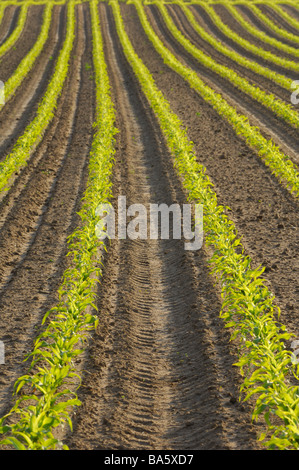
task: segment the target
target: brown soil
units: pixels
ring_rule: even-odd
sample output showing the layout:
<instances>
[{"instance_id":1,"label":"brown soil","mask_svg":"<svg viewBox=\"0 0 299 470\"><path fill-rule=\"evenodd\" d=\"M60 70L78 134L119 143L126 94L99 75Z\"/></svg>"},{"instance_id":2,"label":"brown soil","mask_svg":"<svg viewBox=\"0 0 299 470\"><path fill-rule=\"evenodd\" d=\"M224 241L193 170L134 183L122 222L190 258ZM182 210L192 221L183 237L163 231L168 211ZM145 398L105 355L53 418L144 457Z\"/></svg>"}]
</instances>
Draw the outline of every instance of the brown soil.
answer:
<instances>
[{"instance_id":1,"label":"brown soil","mask_svg":"<svg viewBox=\"0 0 299 470\"><path fill-rule=\"evenodd\" d=\"M247 450L262 449L257 440L264 424L251 422L252 404L239 402L239 389L242 382L238 369L232 365L237 361L237 344L229 341L230 335L219 316L221 305L220 293L209 271L207 250L185 251L182 240L124 240L113 240L107 247L97 301L99 326L91 338L86 353L77 364L84 380L77 393L82 403L73 413L73 431L61 430L65 442L73 450L154 449ZM62 274L68 265L67 238L80 222L77 214L86 184L89 154L93 132L94 100L91 27L88 4L77 5L77 33L68 77L53 119L41 143L32 155L26 167L15 176L12 188L0 201L0 339L5 342L6 364L0 367L0 404L1 416L10 406L14 380L29 366L21 360L30 351L44 313L57 302L57 291ZM270 172L257 155L180 76L166 66L144 34L133 5L120 4L125 26L134 47L186 128L200 162L206 166L220 203L231 208L230 215L255 266L262 264L267 268L264 276L282 311L281 321L298 337L299 294L298 283L298 204ZM117 204L118 195L126 196L127 207L134 203L184 204L187 200L156 118L144 96L119 43L111 9L106 3L99 3L99 9L106 58L116 112L118 129L113 180L113 203ZM1 159L5 157L10 147L32 117L53 69L49 56L57 57L65 32L65 7L56 6L50 37L45 50L20 88L19 95L6 105L0 114L1 119L13 116L7 129L9 139L2 141ZM264 123L263 132L280 142L286 134L296 160L298 153L298 139L292 129L234 89L231 85L198 66L167 33L155 7L145 7L153 26L165 43L183 61L195 69L204 79L249 116ZM194 43L208 53L213 52L190 28L177 6L168 6L178 26ZM253 82L285 99L283 90L255 74L249 73ZM214 58L246 75L246 70L214 52ZM17 128L11 123L18 115L17 102L22 107ZM24 33L23 41L29 46L33 37ZM41 88L34 92L34 83L42 82ZM40 27L42 9L37 20Z\"/></svg>"},{"instance_id":2,"label":"brown soil","mask_svg":"<svg viewBox=\"0 0 299 470\"><path fill-rule=\"evenodd\" d=\"M11 33L13 30L16 24L19 13L19 8L14 5L9 5L5 8L4 12L0 26L0 45L2 45Z\"/></svg>"}]
</instances>

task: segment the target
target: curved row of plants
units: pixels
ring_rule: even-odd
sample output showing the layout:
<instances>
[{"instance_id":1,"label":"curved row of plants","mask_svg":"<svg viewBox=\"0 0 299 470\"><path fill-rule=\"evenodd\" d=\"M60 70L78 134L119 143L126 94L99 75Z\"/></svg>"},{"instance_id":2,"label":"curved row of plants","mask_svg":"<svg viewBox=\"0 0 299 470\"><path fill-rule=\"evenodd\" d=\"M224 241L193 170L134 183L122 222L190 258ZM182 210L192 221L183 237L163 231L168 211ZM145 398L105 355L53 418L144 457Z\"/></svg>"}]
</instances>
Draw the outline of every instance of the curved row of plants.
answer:
<instances>
[{"instance_id":1,"label":"curved row of plants","mask_svg":"<svg viewBox=\"0 0 299 470\"><path fill-rule=\"evenodd\" d=\"M289 14L278 4L274 4L266 2L263 3L271 7L279 16L280 16L284 19L285 19L287 23L298 29L298 35L299 33L299 21L295 18Z\"/></svg>"},{"instance_id":2,"label":"curved row of plants","mask_svg":"<svg viewBox=\"0 0 299 470\"><path fill-rule=\"evenodd\" d=\"M208 33L204 28L199 25L190 9L185 2L176 1L171 3L176 3L180 5L180 7L186 16L190 23L194 29L204 40L210 44L217 50L224 55L230 58L235 62L252 71L269 79L289 91L293 91L292 85L293 81L284 75L278 73L254 61L249 59L232 49L228 47L223 43L216 39L213 35Z\"/></svg>"},{"instance_id":3,"label":"curved row of plants","mask_svg":"<svg viewBox=\"0 0 299 470\"><path fill-rule=\"evenodd\" d=\"M53 3L46 3L43 18L43 22L40 33L35 43L31 49L28 53L22 60L10 78L6 81L5 86L5 104L11 98L16 90L33 66L35 61L42 51L48 36L51 23L53 7ZM3 106L5 105L0 105L0 110Z\"/></svg>"},{"instance_id":4,"label":"curved row of plants","mask_svg":"<svg viewBox=\"0 0 299 470\"><path fill-rule=\"evenodd\" d=\"M297 44L299 44L299 36L289 32L285 29L280 27L259 9L258 5L251 4L247 5L254 15L258 18L274 32L276 33L283 38L288 40ZM298 49L294 48L296 52L296 55L298 55ZM280 44L283 44L280 42L279 40Z\"/></svg>"},{"instance_id":5,"label":"curved row of plants","mask_svg":"<svg viewBox=\"0 0 299 470\"><path fill-rule=\"evenodd\" d=\"M232 15L242 26L245 29L254 36L267 44L269 44L277 49L292 55L299 58L299 52L297 47L286 44L267 34L251 24L238 10L236 5L231 5L227 3L225 5L227 9ZM272 28L274 32L278 33L275 27L275 24L269 19L267 22L267 16L263 15L261 11L254 5L249 5L250 10L266 24ZM280 28L276 28L283 32L287 35L287 31ZM299 42L299 36L296 40L292 39L293 42ZM292 35L293 39L297 36ZM281 32L280 35L285 37Z\"/></svg>"},{"instance_id":6,"label":"curved row of plants","mask_svg":"<svg viewBox=\"0 0 299 470\"><path fill-rule=\"evenodd\" d=\"M0 164L0 192L8 190L10 179L15 172L26 164L32 152L40 142L47 127L53 118L58 99L62 91L63 87L69 68L70 57L73 46L75 35L75 6L73 2L69 3L67 18L67 30L65 40L56 63L55 70L44 95L38 107L35 117L26 128L23 134L19 137L12 150Z\"/></svg>"},{"instance_id":7,"label":"curved row of plants","mask_svg":"<svg viewBox=\"0 0 299 470\"><path fill-rule=\"evenodd\" d=\"M165 47L163 43L154 32L147 18L142 4L136 3L139 6L137 11L144 29L150 40L167 65L184 78L190 85L194 89L209 103L210 103L220 116L224 117L232 126L236 133L244 138L247 143L254 149L265 164L278 179L282 183L293 193L295 197L299 197L299 175L298 168L280 149L272 140L267 140L261 133L258 127L255 127L250 124L248 117L241 114L223 98L221 94L217 93L211 88L190 68L184 65Z\"/></svg>"},{"instance_id":8,"label":"curved row of plants","mask_svg":"<svg viewBox=\"0 0 299 470\"><path fill-rule=\"evenodd\" d=\"M164 4L160 2L156 3L169 30L177 41L200 63L206 67L227 80L240 90L271 110L275 114L294 127L299 128L299 114L291 105L286 103L273 95L264 91L252 84L245 78L240 75L230 68L219 63L213 59L191 43L181 32L175 25L170 16Z\"/></svg>"},{"instance_id":9,"label":"curved row of plants","mask_svg":"<svg viewBox=\"0 0 299 470\"><path fill-rule=\"evenodd\" d=\"M28 3L24 3L20 6L18 5L19 10L20 8L17 24L13 31L0 47L0 58L12 47L20 36L24 28L26 22L28 10Z\"/></svg>"},{"instance_id":10,"label":"curved row of plants","mask_svg":"<svg viewBox=\"0 0 299 470\"><path fill-rule=\"evenodd\" d=\"M169 104L162 93L157 87L149 71L136 54L125 30L118 2L111 0L111 4L119 37L125 54L135 73L138 78L143 91L156 114L162 130L174 158L174 165L183 179L183 183L189 194L189 200L203 205L205 243L213 248L214 253L211 259L212 273L217 276L222 289L223 303L221 315L228 327L232 328L232 337L240 339L240 358L238 362L241 372L245 376L241 392L245 394L245 401L256 394L253 418L264 416L269 435L264 434L259 437L270 448L298 448L299 423L296 408L299 398L298 388L289 384L288 377L296 372L292 363L290 353L284 348L284 340L290 337L283 325L279 325L276 316L279 311L274 304L274 297L268 290L262 278L263 268L251 269L251 259L242 252L238 254L236 248L241 246L234 224L226 216L224 207L218 205L216 195L203 166L197 161L192 142L188 140L187 133L179 119L172 111ZM142 4L137 1L133 1L141 20L153 43L160 41L152 32L145 15ZM283 421L280 427L271 424L272 413ZM161 45L155 44L159 51Z\"/></svg>"},{"instance_id":11,"label":"curved row of plants","mask_svg":"<svg viewBox=\"0 0 299 470\"><path fill-rule=\"evenodd\" d=\"M220 17L216 12L212 5L203 3L200 3L201 7L206 11L210 18L219 29L229 38L245 49L254 54L268 61L286 69L286 70L290 70L299 71L299 64L291 60L280 57L265 49L254 44L242 37L231 29L231 28L222 21ZM231 6L227 3L225 3L226 8L227 7Z\"/></svg>"},{"instance_id":12,"label":"curved row of plants","mask_svg":"<svg viewBox=\"0 0 299 470\"><path fill-rule=\"evenodd\" d=\"M90 333L97 325L98 319L94 312L97 308L94 304L96 295L95 286L101 274L101 251L106 247L97 235L97 225L99 221L97 210L99 204L108 203L111 196L111 176L114 160L114 143L116 131L114 109L110 94L110 87L103 50L96 0L91 0L90 5L93 41L94 75L96 87L96 118L94 124L95 129L90 157L88 181L80 212L82 225L69 238L69 254L72 258L71 267L64 273L63 282L59 290L60 303L45 314L43 322L46 326L45 330L36 340L31 354L32 360L29 373L19 378L15 384L15 391L17 395L26 388L26 393L16 400L15 405L9 413L1 419L0 433L5 434L0 445L11 445L18 449L43 450L59 448L67 449L54 435L54 428L67 422L72 429L71 410L80 404L75 391L70 386L71 380L81 381L73 362L76 356L82 353ZM13 416L20 418L13 425L6 422ZM73 8L70 2L68 8Z\"/></svg>"}]
</instances>

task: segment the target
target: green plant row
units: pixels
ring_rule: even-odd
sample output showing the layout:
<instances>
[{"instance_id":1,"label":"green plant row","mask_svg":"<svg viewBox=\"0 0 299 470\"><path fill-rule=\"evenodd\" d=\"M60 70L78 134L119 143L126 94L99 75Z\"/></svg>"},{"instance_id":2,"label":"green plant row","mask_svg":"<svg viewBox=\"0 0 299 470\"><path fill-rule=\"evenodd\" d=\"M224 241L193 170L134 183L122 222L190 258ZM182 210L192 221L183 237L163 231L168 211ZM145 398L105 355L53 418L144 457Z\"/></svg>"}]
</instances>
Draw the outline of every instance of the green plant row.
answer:
<instances>
[{"instance_id":1,"label":"green plant row","mask_svg":"<svg viewBox=\"0 0 299 470\"><path fill-rule=\"evenodd\" d=\"M220 4L224 5L228 3L231 4L235 4L239 5L241 4L248 5L248 0L216 0L212 1L208 0L181 0L184 4L189 5L197 4L200 3L200 4L204 2L210 4ZM287 5L296 6L299 4L298 0L283 0L283 4ZM157 1L155 0L142 0L142 3L145 5L149 4L154 3ZM176 3L176 0L160 0L165 4L169 4ZM249 0L250 2L251 3L256 4L265 3L260 0ZM270 4L282 4L282 0L272 0Z\"/></svg>"},{"instance_id":2,"label":"green plant row","mask_svg":"<svg viewBox=\"0 0 299 470\"><path fill-rule=\"evenodd\" d=\"M197 61L203 65L229 81L240 90L253 98L264 106L270 109L275 114L294 127L299 128L299 114L292 106L277 98L272 94L265 92L252 84L245 78L240 75L230 68L218 63L209 56L192 44L177 28L171 18L164 4L160 2L156 3L169 30L175 38Z\"/></svg>"},{"instance_id":3,"label":"green plant row","mask_svg":"<svg viewBox=\"0 0 299 470\"><path fill-rule=\"evenodd\" d=\"M101 273L101 256L100 249L104 249L104 242L98 238L96 228L99 218L97 211L99 204L108 202L111 195L111 174L114 162L115 118L104 54L96 1L90 0L90 7L92 24L94 71L96 87L96 118L94 124L95 131L90 155L89 174L87 186L79 214L83 225L75 231L69 239L69 251L68 256L72 256L72 266L65 273L59 292L60 302L45 315L42 323L48 322L46 330L37 338L32 354L31 370L35 372L19 378L15 384L15 391L17 395L24 387L39 391L19 398L10 413L2 418L0 432L7 434L0 444L13 446L18 449L44 450L57 448L61 444L53 435L54 428L67 422L72 429L70 411L80 404L75 391L69 389L69 381L74 379L81 380L73 363L74 358L83 352L84 346L88 340L88 332L96 327L99 318L91 312L96 309L95 302L96 295L95 286ZM4 423L12 414L21 415L16 424L8 425ZM27 405L28 400L34 401L35 405Z\"/></svg>"},{"instance_id":4,"label":"green plant row","mask_svg":"<svg viewBox=\"0 0 299 470\"><path fill-rule=\"evenodd\" d=\"M242 26L254 36L277 49L292 55L299 58L299 53L298 48L286 44L272 37L255 27L248 21L245 19L241 13L237 11L237 7L232 5L225 5L228 10ZM274 31L275 24L268 19L255 5L248 5L248 6L254 14L264 21L264 23L271 27ZM284 36L281 32L280 34L285 37L285 35L290 35L287 31L277 28L278 29L285 32ZM292 39L294 43L299 41L299 37L298 36L297 41ZM297 36L291 35L293 39ZM297 64L297 69L299 66L299 64Z\"/></svg>"},{"instance_id":5,"label":"green plant row","mask_svg":"<svg viewBox=\"0 0 299 470\"><path fill-rule=\"evenodd\" d=\"M298 46L299 42L299 36L291 33L284 29L278 26L266 15L259 9L257 5L253 5L249 4L248 6L251 11L265 24L273 31L282 37L297 44ZM298 51L295 47L290 49L290 50L294 49L296 51L295 55L299 56ZM283 44L280 41L279 44Z\"/></svg>"},{"instance_id":6,"label":"green plant row","mask_svg":"<svg viewBox=\"0 0 299 470\"><path fill-rule=\"evenodd\" d=\"M0 58L14 45L23 30L27 18L28 6L27 4L22 4L22 6L19 5L20 10L18 19L16 27L11 34L7 39L0 47Z\"/></svg>"},{"instance_id":7,"label":"green plant row","mask_svg":"<svg viewBox=\"0 0 299 470\"><path fill-rule=\"evenodd\" d=\"M48 37L49 30L51 22L53 6L51 3L47 3L45 7L43 20L43 24L38 38L34 45L26 56L22 60L14 72L5 84L5 103L11 98L18 87L21 83L23 79L28 73L31 69L35 61L43 49L45 43ZM5 105L0 105L0 111L3 106Z\"/></svg>"},{"instance_id":8,"label":"green plant row","mask_svg":"<svg viewBox=\"0 0 299 470\"><path fill-rule=\"evenodd\" d=\"M184 13L195 30L204 40L210 44L217 50L234 61L248 69L249 69L260 75L265 77L276 83L289 91L293 91L292 85L293 81L285 76L275 72L270 69L259 64L252 60L248 59L220 42L199 25L191 11L186 5L185 2L177 2L180 6Z\"/></svg>"},{"instance_id":9,"label":"green plant row","mask_svg":"<svg viewBox=\"0 0 299 470\"><path fill-rule=\"evenodd\" d=\"M290 24L296 28L298 29L298 35L299 33L299 21L289 14L279 5L274 4L266 2L265 3L265 4L271 6L271 8L283 18Z\"/></svg>"},{"instance_id":10,"label":"green plant row","mask_svg":"<svg viewBox=\"0 0 299 470\"><path fill-rule=\"evenodd\" d=\"M156 49L163 59L166 64L179 74L217 111L219 115L225 118L232 126L237 134L243 137L250 146L255 149L262 160L271 170L274 175L297 197L299 196L299 175L297 166L270 140L265 139L258 128L251 125L247 117L238 113L234 107L230 105L221 95L217 93L207 85L200 78L192 69L184 65L165 47L163 43L154 32L147 19L143 9L138 8L138 13L141 21L146 33Z\"/></svg>"},{"instance_id":11,"label":"green plant row","mask_svg":"<svg viewBox=\"0 0 299 470\"><path fill-rule=\"evenodd\" d=\"M216 0L212 1L206 0L206 3L215 4L228 4L226 3L235 4L243 4L247 5L248 4L248 0ZM204 1L202 0L191 0L189 1L185 0L181 0L186 4L196 4L201 3ZM296 5L298 4L298 0L283 0L283 4ZM281 4L282 2L281 0L271 0L271 4ZM260 3L264 3L263 1L259 0L249 0L251 2L249 3L254 3L258 4ZM164 3L171 3L175 2L175 0L165 0ZM142 0L144 4L146 4L148 0Z\"/></svg>"},{"instance_id":12,"label":"green plant row","mask_svg":"<svg viewBox=\"0 0 299 470\"><path fill-rule=\"evenodd\" d=\"M252 416L256 419L263 414L271 436L262 435L261 439L266 440L265 444L269 447L287 448L298 447L297 439L299 427L296 405L298 401L298 387L293 387L288 384L288 374L295 372L288 352L284 346L284 340L290 337L283 325L279 325L276 319L278 308L273 305L274 296L268 291L261 276L264 269L260 268L255 270L251 268L251 259L242 253L238 254L236 248L242 246L233 223L225 214L225 208L217 204L217 197L212 188L212 184L205 172L205 168L197 161L192 142L188 141L187 133L179 119L172 111L169 104L157 87L149 71L135 52L124 28L118 2L114 0L110 1L112 7L117 31L125 54L135 73L145 94L159 121L163 133L174 158L174 164L183 181L184 186L189 194L189 200L203 205L205 242L213 248L214 252L211 259L212 271L218 278L222 288L223 304L221 315L227 323L227 327L233 328L233 337L240 337L240 358L238 365L245 376L242 392L247 400L256 393L258 396ZM133 0L145 29L151 28L147 23L142 4ZM274 428L271 423L272 413L279 417L283 414L282 425Z\"/></svg>"},{"instance_id":13,"label":"green plant row","mask_svg":"<svg viewBox=\"0 0 299 470\"><path fill-rule=\"evenodd\" d=\"M0 192L8 190L9 186L9 181L11 177L17 170L25 165L32 152L41 140L44 132L50 122L54 116L55 108L68 72L69 66L70 55L73 48L73 44L75 35L75 11L73 2L72 1L68 10L67 27L66 37L58 58L56 64L54 73L49 83L46 91L38 107L35 117L26 128L22 136L19 137L11 152L0 164Z\"/></svg>"},{"instance_id":14,"label":"green plant row","mask_svg":"<svg viewBox=\"0 0 299 470\"><path fill-rule=\"evenodd\" d=\"M266 50L261 47L257 46L243 38L238 34L236 33L226 25L215 11L212 6L208 4L200 3L200 4L205 10L207 12L214 23L225 35L241 46L245 49L266 60L270 62L278 65L288 70L299 71L299 64L291 60L286 59L278 56ZM225 4L227 8L231 9L229 4ZM232 9L236 17L236 13L237 14L235 9Z\"/></svg>"}]
</instances>

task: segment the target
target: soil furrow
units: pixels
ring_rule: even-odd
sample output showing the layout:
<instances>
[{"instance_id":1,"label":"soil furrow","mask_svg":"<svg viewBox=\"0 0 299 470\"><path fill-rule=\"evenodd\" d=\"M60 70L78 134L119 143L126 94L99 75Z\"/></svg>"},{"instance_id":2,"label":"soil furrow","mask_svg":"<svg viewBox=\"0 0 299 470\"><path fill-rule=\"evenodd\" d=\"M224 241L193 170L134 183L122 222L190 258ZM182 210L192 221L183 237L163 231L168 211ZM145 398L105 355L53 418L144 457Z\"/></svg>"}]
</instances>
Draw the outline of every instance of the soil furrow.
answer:
<instances>
[{"instance_id":1,"label":"soil furrow","mask_svg":"<svg viewBox=\"0 0 299 470\"><path fill-rule=\"evenodd\" d=\"M53 9L53 15L48 38L42 51L35 63L14 94L1 110L0 115L1 132L0 141L0 153L3 157L10 152L17 138L21 135L25 128L34 117L39 104L40 97L43 96L51 76L55 68L56 61L65 36L65 29L64 22L66 11L65 6L56 5ZM27 50L26 42L31 44L32 38L27 34L23 41L24 46ZM12 63L12 73L18 64L18 60Z\"/></svg>"},{"instance_id":2,"label":"soil furrow","mask_svg":"<svg viewBox=\"0 0 299 470\"><path fill-rule=\"evenodd\" d=\"M0 27L0 46L5 42L8 37L9 37L16 25L20 10L20 7L13 5L8 5L5 9L4 13Z\"/></svg>"},{"instance_id":3,"label":"soil furrow","mask_svg":"<svg viewBox=\"0 0 299 470\"><path fill-rule=\"evenodd\" d=\"M66 443L73 449L206 449L256 448L255 433L247 410L243 408L240 420L236 422L236 414L240 415L240 406L235 398L237 378L231 364L234 357L228 347L228 338L218 318L219 301L207 272L207 263L203 249L196 252L185 251L182 240L133 240L129 238L123 240L113 240L106 256L102 280L99 290L99 327L91 342L83 384L79 391L79 397L82 403L74 418L74 431ZM159 128L123 55L117 36L110 8L104 4L99 6L107 60L117 114L118 137L114 179L114 205L119 195L126 195L127 204L140 203L148 207L150 203L181 204L186 201ZM217 335L217 348L210 339Z\"/></svg>"},{"instance_id":4,"label":"soil furrow","mask_svg":"<svg viewBox=\"0 0 299 470\"><path fill-rule=\"evenodd\" d=\"M222 33L219 29L213 22L200 5L192 5L189 7L197 20L204 27L222 42L249 59L253 60L274 71L286 76L291 79L296 80L297 76L296 71L289 70L263 58L249 51ZM228 25L229 28L236 32L239 36L264 49L282 57L287 58L296 62L296 58L292 56L287 56L284 52L279 53L278 50L252 36L232 17L224 6L219 4L214 4L213 7L224 23Z\"/></svg>"},{"instance_id":5,"label":"soil furrow","mask_svg":"<svg viewBox=\"0 0 299 470\"><path fill-rule=\"evenodd\" d=\"M139 21L133 6L122 7L128 33L137 53L150 70L156 82L187 129L190 140L194 142L199 161L207 168L207 173L212 179L220 204L231 207L229 215L235 223L247 253L252 257L254 265L262 264L266 269L264 276L267 281L271 291L275 294L277 303L282 309L281 319L294 334L298 336L298 318L299 291L297 283L298 275L298 252L299 248L298 229L299 225L298 204L270 173L253 150L249 148L235 133L229 124L225 121L177 74L165 65L147 38Z\"/></svg>"},{"instance_id":6,"label":"soil furrow","mask_svg":"<svg viewBox=\"0 0 299 470\"><path fill-rule=\"evenodd\" d=\"M90 72L84 68L85 61L91 62L91 50L90 25L86 12L86 7L77 5L77 32L70 72L54 121L33 158L35 164L26 169L29 174L19 181L23 186L1 228L1 244L2 288L0 294L0 302L1 316L0 320L1 338L5 346L5 368L1 368L1 413L9 406L13 382L28 365L20 363L25 354L30 351L42 317L57 300L57 291L63 273L70 261L66 256L67 250L67 238L79 224L78 212L86 183L88 159L92 133L93 113L93 87L91 87Z\"/></svg>"},{"instance_id":7,"label":"soil furrow","mask_svg":"<svg viewBox=\"0 0 299 470\"><path fill-rule=\"evenodd\" d=\"M214 72L208 68L203 66L176 41L166 26L156 6L150 6L149 10L150 14L150 20L157 35L162 39L165 46L178 58L180 62L192 68L204 82L217 92L221 94L227 101L231 105L241 114L248 116L251 124L259 127L265 138L273 140L295 163L299 163L298 157L299 149L298 130L293 128L284 121L276 116L273 112L240 90L227 80Z\"/></svg>"}]
</instances>

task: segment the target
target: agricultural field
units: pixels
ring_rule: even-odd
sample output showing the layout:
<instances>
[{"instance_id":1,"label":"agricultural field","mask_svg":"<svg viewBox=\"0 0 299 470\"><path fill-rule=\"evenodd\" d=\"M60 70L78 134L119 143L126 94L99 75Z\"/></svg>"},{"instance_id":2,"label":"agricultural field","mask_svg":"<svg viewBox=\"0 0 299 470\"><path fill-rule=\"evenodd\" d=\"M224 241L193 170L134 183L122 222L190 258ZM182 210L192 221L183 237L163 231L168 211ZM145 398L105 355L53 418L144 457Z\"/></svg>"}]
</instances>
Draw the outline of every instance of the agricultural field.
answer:
<instances>
[{"instance_id":1,"label":"agricultural field","mask_svg":"<svg viewBox=\"0 0 299 470\"><path fill-rule=\"evenodd\" d=\"M299 136L299 2L191 1L104 0L18 1L0 1L0 450L299 450ZM153 207L161 209L161 227L170 229L167 237L157 236L146 218ZM193 212L192 227L177 236L177 225L187 221L182 210L176 220L173 206ZM108 208L114 209L116 231L105 234L112 219L107 217Z\"/></svg>"}]
</instances>

